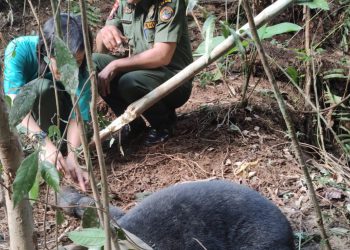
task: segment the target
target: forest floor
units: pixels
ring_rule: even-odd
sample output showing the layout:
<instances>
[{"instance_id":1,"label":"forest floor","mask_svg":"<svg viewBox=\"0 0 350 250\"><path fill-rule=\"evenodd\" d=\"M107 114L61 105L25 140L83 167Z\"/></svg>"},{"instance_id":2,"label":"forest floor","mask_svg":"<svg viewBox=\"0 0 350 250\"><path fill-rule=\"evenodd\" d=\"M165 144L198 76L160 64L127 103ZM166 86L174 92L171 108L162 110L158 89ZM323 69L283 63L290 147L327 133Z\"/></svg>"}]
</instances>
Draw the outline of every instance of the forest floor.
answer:
<instances>
[{"instance_id":1,"label":"forest floor","mask_svg":"<svg viewBox=\"0 0 350 250\"><path fill-rule=\"evenodd\" d=\"M288 218L297 237L303 244L295 243L302 249L320 249L320 238L315 215L307 190L303 174L294 155L284 122L270 86L266 79L255 76L250 81L248 105L244 108L240 107L242 88L245 78L239 73L227 72L226 81L208 82L204 88L202 83L215 69L211 66L196 77L190 100L177 111L179 116L175 135L166 143L152 147L145 147L141 145L134 145L125 150L127 156L122 156L119 149L114 144L110 149L107 145L104 150L108 168L108 180L112 203L128 210L136 204L137 198L173 184L181 182L215 178L231 180L249 186L258 191L276 204ZM312 163L310 169L332 246L337 250L350 249L350 192L342 189L346 181L339 176L330 174L326 164L317 163L316 159L310 158L311 153L319 152L310 145L302 144L306 154ZM34 204L35 225L40 249L44 249L46 236L46 245L50 249L54 246L55 226L54 210L49 207L46 209L47 217L42 217L46 210L42 202L46 199L43 185L40 201ZM30 24L24 31L22 22L16 23L8 31L0 30L0 38L3 42L0 51L11 38L19 34L30 34L36 27L34 18L28 14L25 18L25 23ZM296 106L304 104L299 95L291 85L285 82L277 82L286 100ZM63 244L67 244L68 240L65 234L79 226L79 220L67 216L65 221L58 229L58 235ZM8 230L4 209L0 207L0 249L7 249ZM303 131L304 117L300 114L293 113L293 120L298 131ZM192 25L193 43L195 48L198 44L198 33ZM49 14L49 8L43 8L40 16L45 19ZM114 117L108 112L104 112L104 119L110 120ZM102 4L101 10L104 16L108 13L106 5ZM99 177L96 160L96 166L96 177ZM234 90L235 94L231 96L229 90Z\"/></svg>"}]
</instances>

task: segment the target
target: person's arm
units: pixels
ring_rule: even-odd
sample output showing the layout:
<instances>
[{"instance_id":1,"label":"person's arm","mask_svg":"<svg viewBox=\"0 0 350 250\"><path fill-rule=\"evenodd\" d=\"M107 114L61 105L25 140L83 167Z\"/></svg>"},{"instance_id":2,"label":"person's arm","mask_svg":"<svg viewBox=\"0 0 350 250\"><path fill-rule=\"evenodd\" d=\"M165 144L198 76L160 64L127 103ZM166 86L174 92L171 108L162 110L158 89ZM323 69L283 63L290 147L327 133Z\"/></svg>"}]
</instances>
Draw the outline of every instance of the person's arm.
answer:
<instances>
[{"instance_id":1,"label":"person's arm","mask_svg":"<svg viewBox=\"0 0 350 250\"><path fill-rule=\"evenodd\" d=\"M99 88L101 95L105 96L110 93L110 81L119 73L131 71L141 69L150 69L157 68L168 65L170 63L176 49L177 44L174 42L165 43L164 41L159 43L155 43L153 48L127 58L118 59L112 62L100 72L98 76L99 82Z\"/></svg>"},{"instance_id":2,"label":"person's arm","mask_svg":"<svg viewBox=\"0 0 350 250\"><path fill-rule=\"evenodd\" d=\"M26 42L31 43L32 37L21 37L11 41L7 47L5 51L4 70L4 91L13 101L19 92L21 87L25 85L30 80L25 74L25 68L28 64L27 60L29 57L31 47L26 46ZM66 164L65 160L62 155L48 137L46 137L42 144L42 155L41 153L42 160L46 160L54 164L56 163L57 170L64 172L66 168ZM21 125L28 131L28 136L34 136L42 131L42 130L30 113L21 121Z\"/></svg>"},{"instance_id":3,"label":"person's arm","mask_svg":"<svg viewBox=\"0 0 350 250\"><path fill-rule=\"evenodd\" d=\"M121 23L123 4L120 0L115 0L113 7L106 22L106 26L101 29L98 33L96 37L96 53L107 53L108 51L113 52L124 42L127 42L127 38L123 34L121 31Z\"/></svg>"},{"instance_id":4,"label":"person's arm","mask_svg":"<svg viewBox=\"0 0 350 250\"><path fill-rule=\"evenodd\" d=\"M64 158L57 148L52 142L49 137L46 137L43 142L42 146L42 150L43 154L41 155L42 159L50 162L53 164L57 163L56 164L56 168L60 171L64 173L68 170L67 167L66 162ZM29 114L22 120L21 125L28 130L29 137L30 136L34 136L43 131L34 119L31 114Z\"/></svg>"},{"instance_id":5,"label":"person's arm","mask_svg":"<svg viewBox=\"0 0 350 250\"><path fill-rule=\"evenodd\" d=\"M77 121L73 119L69 120L67 137L68 147L68 154L66 160L67 165L67 169L70 175L75 182L78 182L82 190L85 191L86 189L86 185L88 182L88 177L87 172L83 171L80 167L76 156L76 150L80 147L81 143L80 134L80 130Z\"/></svg>"}]
</instances>

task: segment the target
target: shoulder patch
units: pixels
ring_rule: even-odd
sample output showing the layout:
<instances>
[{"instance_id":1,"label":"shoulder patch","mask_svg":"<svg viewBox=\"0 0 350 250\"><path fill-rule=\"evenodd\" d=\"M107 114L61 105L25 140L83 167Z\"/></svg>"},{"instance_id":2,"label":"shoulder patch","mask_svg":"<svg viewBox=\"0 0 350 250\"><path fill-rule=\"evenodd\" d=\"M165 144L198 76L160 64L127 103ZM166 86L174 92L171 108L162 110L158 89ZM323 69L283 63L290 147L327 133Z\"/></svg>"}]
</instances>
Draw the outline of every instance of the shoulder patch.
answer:
<instances>
[{"instance_id":1,"label":"shoulder patch","mask_svg":"<svg viewBox=\"0 0 350 250\"><path fill-rule=\"evenodd\" d=\"M156 21L154 20L150 20L152 21L146 21L144 24L144 29L154 29L156 26Z\"/></svg>"},{"instance_id":2,"label":"shoulder patch","mask_svg":"<svg viewBox=\"0 0 350 250\"><path fill-rule=\"evenodd\" d=\"M168 3L171 3L173 1L171 0L161 0L160 4L158 5L162 6Z\"/></svg>"},{"instance_id":3,"label":"shoulder patch","mask_svg":"<svg viewBox=\"0 0 350 250\"><path fill-rule=\"evenodd\" d=\"M174 9L172 7L168 6L163 6L165 7L162 7L159 13L159 17L162 22L169 22L173 16L174 14Z\"/></svg>"}]
</instances>

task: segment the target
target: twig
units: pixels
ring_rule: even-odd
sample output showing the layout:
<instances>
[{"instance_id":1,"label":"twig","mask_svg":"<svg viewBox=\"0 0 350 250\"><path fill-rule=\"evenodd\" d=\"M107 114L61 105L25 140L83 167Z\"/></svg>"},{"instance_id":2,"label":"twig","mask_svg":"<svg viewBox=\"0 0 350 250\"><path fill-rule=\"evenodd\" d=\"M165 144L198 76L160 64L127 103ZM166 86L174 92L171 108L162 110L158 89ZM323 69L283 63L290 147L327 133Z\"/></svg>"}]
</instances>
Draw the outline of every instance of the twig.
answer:
<instances>
[{"instance_id":1,"label":"twig","mask_svg":"<svg viewBox=\"0 0 350 250\"><path fill-rule=\"evenodd\" d=\"M96 144L96 147L100 169L101 177L101 191L103 203L103 207L105 208L105 213L103 219L104 229L106 238L104 248L107 250L111 250L111 232L110 227L109 204L108 187L107 178L107 174L101 141L99 134L98 120L97 115L96 107L97 93L97 83L96 74L92 72L94 72L94 68L92 60L91 49L90 45L93 41L89 41L89 35L85 2L84 0L79 0L80 7L82 19L83 33L84 37L85 55L89 71L93 75L91 83L92 98L90 108L91 113L94 132L94 140ZM114 234L112 242L115 249L119 250L119 247L116 234Z\"/></svg>"},{"instance_id":2,"label":"twig","mask_svg":"<svg viewBox=\"0 0 350 250\"><path fill-rule=\"evenodd\" d=\"M51 4L52 12L54 17L54 21L56 30L56 35L62 39L62 31L61 27L60 12L60 7L56 0L50 0Z\"/></svg>"},{"instance_id":3,"label":"twig","mask_svg":"<svg viewBox=\"0 0 350 250\"><path fill-rule=\"evenodd\" d=\"M310 19L311 14L310 13L310 9L308 6L304 6L305 29L305 48L306 54L309 58L311 56L311 52L310 35ZM305 85L304 87L305 95L310 98L310 94L312 78L312 72L310 59L306 61Z\"/></svg>"},{"instance_id":4,"label":"twig","mask_svg":"<svg viewBox=\"0 0 350 250\"><path fill-rule=\"evenodd\" d=\"M264 51L264 49L259 38L250 7L248 1L243 1L243 5L248 19L250 30L254 40L266 74L272 86L277 100L282 114L286 123L292 142L294 149L295 153L302 168L304 173L307 185L309 190L309 194L314 206L315 211L317 218L317 223L323 240L325 245L326 249L330 250L331 248L324 226L321 211L317 200L316 195L308 169L299 143L290 117L286 110L285 104L275 80L268 63L268 61Z\"/></svg>"},{"instance_id":5,"label":"twig","mask_svg":"<svg viewBox=\"0 0 350 250\"><path fill-rule=\"evenodd\" d=\"M44 212L43 223L44 233L43 231L44 235L44 248L46 249L50 249L47 246L47 240L46 236L47 238L46 230L47 214L47 203L45 203L44 206ZM49 191L49 185L47 185L46 190L45 198L46 202L48 201Z\"/></svg>"},{"instance_id":6,"label":"twig","mask_svg":"<svg viewBox=\"0 0 350 250\"><path fill-rule=\"evenodd\" d=\"M62 237L65 237L67 232L69 232L72 228L72 226L68 226L70 227L67 227L64 231L57 239L58 243L59 242L64 238Z\"/></svg>"}]
</instances>

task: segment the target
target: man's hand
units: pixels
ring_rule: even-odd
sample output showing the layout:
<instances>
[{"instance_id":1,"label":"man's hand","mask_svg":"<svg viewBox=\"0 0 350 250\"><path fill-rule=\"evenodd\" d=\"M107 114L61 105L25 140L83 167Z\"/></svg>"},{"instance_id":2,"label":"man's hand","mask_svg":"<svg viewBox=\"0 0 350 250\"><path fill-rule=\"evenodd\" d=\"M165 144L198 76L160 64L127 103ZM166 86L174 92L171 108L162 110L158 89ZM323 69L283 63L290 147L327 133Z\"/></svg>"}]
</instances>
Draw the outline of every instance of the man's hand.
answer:
<instances>
[{"instance_id":1,"label":"man's hand","mask_svg":"<svg viewBox=\"0 0 350 250\"><path fill-rule=\"evenodd\" d=\"M127 42L127 39L118 28L112 25L107 25L101 29L97 35L96 41L97 45L97 48L98 52L103 52L102 46L103 47L107 48L110 52L115 52L115 51L123 42Z\"/></svg>"},{"instance_id":2,"label":"man's hand","mask_svg":"<svg viewBox=\"0 0 350 250\"><path fill-rule=\"evenodd\" d=\"M116 64L117 63L117 59L116 61L113 61L106 66L98 75L98 86L99 92L102 96L106 96L110 94L110 83L116 76L118 72Z\"/></svg>"}]
</instances>

